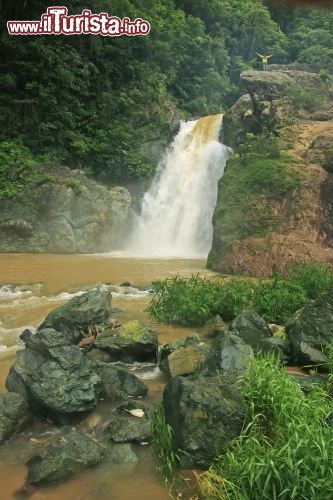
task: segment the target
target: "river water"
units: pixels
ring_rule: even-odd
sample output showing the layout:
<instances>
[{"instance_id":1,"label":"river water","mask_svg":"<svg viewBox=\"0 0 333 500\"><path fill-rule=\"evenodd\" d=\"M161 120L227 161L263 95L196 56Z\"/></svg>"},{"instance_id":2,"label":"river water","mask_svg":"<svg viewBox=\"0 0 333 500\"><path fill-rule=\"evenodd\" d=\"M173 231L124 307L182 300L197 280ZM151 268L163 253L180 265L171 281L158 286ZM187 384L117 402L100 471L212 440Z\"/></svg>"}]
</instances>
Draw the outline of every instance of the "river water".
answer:
<instances>
[{"instance_id":1,"label":"river water","mask_svg":"<svg viewBox=\"0 0 333 500\"><path fill-rule=\"evenodd\" d=\"M186 275L194 273L207 273L204 260L128 258L106 254L93 255L1 254L0 259L0 382L2 391L8 371L20 346L19 335L25 327L36 328L48 312L67 301L76 294L98 286L106 286L112 289L114 317L122 323L134 319L141 319L150 323L157 332L160 344L188 335L190 330L157 324L147 318L145 310L150 300L148 289L153 280L165 278L175 273ZM133 448L139 457L138 463L122 466L105 462L92 469L87 470L64 483L46 488L38 488L32 495L33 500L57 500L61 498L80 500L138 500L163 500L169 498L168 491L156 470L156 461L149 447L137 446ZM40 423L23 434L5 443L0 450L0 500L16 499L15 492L23 485L26 474L25 462L35 445L35 439L55 431L50 423ZM165 378L151 369L151 378L145 381L149 387L149 392L144 401L149 405L161 400ZM103 402L95 411L100 414L108 411L108 405ZM119 286L125 282L132 286Z\"/></svg>"}]
</instances>

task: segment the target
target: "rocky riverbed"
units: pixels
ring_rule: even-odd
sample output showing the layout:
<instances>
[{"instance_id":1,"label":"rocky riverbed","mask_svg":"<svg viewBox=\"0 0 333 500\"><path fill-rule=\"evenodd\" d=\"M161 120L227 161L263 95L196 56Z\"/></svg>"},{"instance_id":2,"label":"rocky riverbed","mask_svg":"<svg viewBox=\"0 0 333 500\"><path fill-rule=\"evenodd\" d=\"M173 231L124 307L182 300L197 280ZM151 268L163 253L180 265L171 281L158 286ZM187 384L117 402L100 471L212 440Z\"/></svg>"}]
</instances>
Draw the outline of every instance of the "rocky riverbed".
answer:
<instances>
[{"instance_id":1,"label":"rocky riverbed","mask_svg":"<svg viewBox=\"0 0 333 500\"><path fill-rule=\"evenodd\" d=\"M169 380L164 391L163 402L166 417L173 430L175 447L182 451L180 458L182 469L208 468L216 457L225 451L229 442L240 434L246 413L238 381L258 351L274 352L285 363L306 362L321 367L324 360L318 347L328 342L325 336L333 327L333 294L329 292L304 308L288 321L285 340L273 334L272 329L254 311L244 311L227 326L218 316L205 326L203 338L194 334L164 345L159 354L157 333L142 321L134 320L121 325L112 318L112 296L110 291L94 289L78 296L50 312L34 333L25 330L21 336L26 347L19 352L6 380L7 392L0 395L0 438L2 443L19 432L27 432L36 420L53 422L58 429L49 437L33 438L37 446L26 459L27 473L23 494L28 495L32 487L57 483L105 460L111 463L135 463L138 459L132 445L151 445L154 408L144 402L149 387L130 370L138 363L158 364ZM93 412L101 399L112 403L109 410L101 416ZM306 391L312 383L323 383L322 378L309 379L305 376L297 376Z\"/></svg>"}]
</instances>

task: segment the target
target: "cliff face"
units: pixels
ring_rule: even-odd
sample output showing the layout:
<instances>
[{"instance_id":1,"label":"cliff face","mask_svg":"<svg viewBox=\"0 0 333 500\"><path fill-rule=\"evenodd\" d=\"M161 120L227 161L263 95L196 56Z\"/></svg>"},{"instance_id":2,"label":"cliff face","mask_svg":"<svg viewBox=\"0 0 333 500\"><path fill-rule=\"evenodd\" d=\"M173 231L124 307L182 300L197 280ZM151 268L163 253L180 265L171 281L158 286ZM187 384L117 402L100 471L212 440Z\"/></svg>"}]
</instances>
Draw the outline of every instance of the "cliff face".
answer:
<instances>
[{"instance_id":1,"label":"cliff face","mask_svg":"<svg viewBox=\"0 0 333 500\"><path fill-rule=\"evenodd\" d=\"M224 121L224 139L227 145L233 145L236 153L228 162L226 170L219 184L218 199L213 220L214 233L212 249L208 259L208 266L218 271L228 273L241 273L258 276L269 276L275 268L283 269L297 261L312 260L333 263L333 104L331 96L331 80L323 82L318 75L293 71L251 72L242 73L242 83L260 105L257 117L250 95L244 96L226 113ZM271 144L279 144L279 154L262 157L260 150L244 153L242 143L248 132L257 131L262 118L269 117L274 108L274 129L278 136ZM272 146L263 142L263 148Z\"/></svg>"},{"instance_id":2,"label":"cliff face","mask_svg":"<svg viewBox=\"0 0 333 500\"><path fill-rule=\"evenodd\" d=\"M47 176L44 183L37 187L30 193L25 192L14 200L0 201L0 252L18 252L85 253L111 250L119 248L124 240L128 228L131 211L131 198L129 193L126 189L119 187L109 189L88 178L80 172L71 170L65 167L60 167Z\"/></svg>"}]
</instances>

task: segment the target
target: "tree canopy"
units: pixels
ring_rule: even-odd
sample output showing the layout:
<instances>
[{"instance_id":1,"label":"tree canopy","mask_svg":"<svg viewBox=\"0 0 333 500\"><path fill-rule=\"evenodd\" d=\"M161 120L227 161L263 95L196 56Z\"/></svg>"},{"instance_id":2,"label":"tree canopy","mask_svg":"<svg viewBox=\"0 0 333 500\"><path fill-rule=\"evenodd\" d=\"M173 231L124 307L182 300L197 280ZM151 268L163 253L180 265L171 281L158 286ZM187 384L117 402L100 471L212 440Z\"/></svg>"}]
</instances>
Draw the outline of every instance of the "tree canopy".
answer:
<instances>
[{"instance_id":1,"label":"tree canopy","mask_svg":"<svg viewBox=\"0 0 333 500\"><path fill-rule=\"evenodd\" d=\"M263 0L140 0L71 0L66 3L70 15L77 14L88 8L94 13L106 12L111 15L133 19L140 17L150 22L151 30L148 36L124 36L114 37L87 35L62 35L12 36L7 33L6 22L10 20L39 20L49 5L41 0L14 2L6 0L0 3L2 23L0 41L0 142L6 143L6 157L12 143L13 152L20 148L35 161L52 164L62 162L73 168L84 168L97 176L102 175L111 182L123 182L151 175L154 168L153 162L143 145L157 139L171 137L170 124L178 119L223 112L239 95L238 83L240 71L248 67L261 68L257 52L273 54L272 63L298 62L310 64L333 71L333 35L332 30L333 10L288 8Z\"/></svg>"}]
</instances>

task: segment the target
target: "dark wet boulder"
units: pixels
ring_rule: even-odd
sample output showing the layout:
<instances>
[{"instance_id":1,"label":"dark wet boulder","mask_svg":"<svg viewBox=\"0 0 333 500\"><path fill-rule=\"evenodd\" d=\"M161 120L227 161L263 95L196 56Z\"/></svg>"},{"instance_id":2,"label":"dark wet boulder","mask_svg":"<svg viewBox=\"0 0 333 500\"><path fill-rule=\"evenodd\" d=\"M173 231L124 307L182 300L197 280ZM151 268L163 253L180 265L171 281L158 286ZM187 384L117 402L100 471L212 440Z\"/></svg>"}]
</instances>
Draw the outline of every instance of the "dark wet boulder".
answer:
<instances>
[{"instance_id":1,"label":"dark wet boulder","mask_svg":"<svg viewBox=\"0 0 333 500\"><path fill-rule=\"evenodd\" d=\"M28 341L33 334L31 330L27 328L23 330L19 337L20 340L25 343L26 342Z\"/></svg>"},{"instance_id":2,"label":"dark wet boulder","mask_svg":"<svg viewBox=\"0 0 333 500\"><path fill-rule=\"evenodd\" d=\"M138 458L132 449L131 445L127 443L121 443L117 444L113 443L107 450L107 457L112 461L118 464L137 462Z\"/></svg>"},{"instance_id":3,"label":"dark wet boulder","mask_svg":"<svg viewBox=\"0 0 333 500\"><path fill-rule=\"evenodd\" d=\"M288 339L283 339L277 336L273 336L270 338L266 338L261 341L260 346L260 351L264 353L273 353L279 357L282 361L289 363L291 359L291 348L290 343Z\"/></svg>"},{"instance_id":4,"label":"dark wet boulder","mask_svg":"<svg viewBox=\"0 0 333 500\"><path fill-rule=\"evenodd\" d=\"M31 398L30 388L36 374L46 360L45 356L39 352L29 349L25 349L18 352L15 362L10 369L6 381L6 387L8 391L20 394L28 403L31 403Z\"/></svg>"},{"instance_id":5,"label":"dark wet boulder","mask_svg":"<svg viewBox=\"0 0 333 500\"><path fill-rule=\"evenodd\" d=\"M145 417L141 418L129 415L129 416L124 415L122 416L115 414L113 419L110 421L107 433L110 439L116 443L138 442L137 443L145 442L151 438L152 434L152 430L151 421Z\"/></svg>"},{"instance_id":6,"label":"dark wet boulder","mask_svg":"<svg viewBox=\"0 0 333 500\"><path fill-rule=\"evenodd\" d=\"M111 310L111 293L94 290L75 298L50 313L35 334L26 337L26 348L17 354L17 358L10 370L5 384L9 391L20 394L28 403L33 411L51 417L55 422L71 422L71 416L78 416L95 408L100 398L115 398L121 396L140 397L145 395L148 390L147 386L133 374L129 373L125 368L92 359L76 344L83 330L87 329L89 325L108 321ZM105 353L109 361L121 358L124 362L148 360L156 361L157 345L157 335L151 329L141 322L133 321L119 328L107 330L97 336L96 343L107 344L107 350L95 348L100 353Z\"/></svg>"},{"instance_id":7,"label":"dark wet boulder","mask_svg":"<svg viewBox=\"0 0 333 500\"><path fill-rule=\"evenodd\" d=\"M32 484L49 484L61 481L86 468L91 467L99 463L102 459L104 455L104 448L95 439L81 431L71 429L62 433L52 440L49 445L44 447L31 456L27 462L28 470L27 483Z\"/></svg>"},{"instance_id":8,"label":"dark wet boulder","mask_svg":"<svg viewBox=\"0 0 333 500\"><path fill-rule=\"evenodd\" d=\"M230 441L239 435L242 429L245 415L245 408L241 397L234 383L234 378L219 375L212 377L201 377L197 378L187 377L175 377L169 382L164 391L163 400L167 422L172 426L175 449L185 452L181 456L181 467L187 469L197 468L204 469L209 467L215 458L225 452Z\"/></svg>"},{"instance_id":9,"label":"dark wet boulder","mask_svg":"<svg viewBox=\"0 0 333 500\"><path fill-rule=\"evenodd\" d=\"M32 397L44 408L53 413L69 413L84 412L92 410L97 404L101 391L101 380L94 370L94 366L76 346L66 346L50 350L53 359L45 362L33 376L33 381L30 387Z\"/></svg>"},{"instance_id":10,"label":"dark wet boulder","mask_svg":"<svg viewBox=\"0 0 333 500\"><path fill-rule=\"evenodd\" d=\"M179 375L187 375L195 372L205 361L209 352L209 347L206 343L201 342L199 336L195 334L176 341L171 343L165 344L162 347L159 354L159 367L163 373L164 373L169 377L173 377Z\"/></svg>"},{"instance_id":11,"label":"dark wet boulder","mask_svg":"<svg viewBox=\"0 0 333 500\"><path fill-rule=\"evenodd\" d=\"M268 339L272 337L272 333L265 321L255 311L249 310L245 310L232 321L231 326L231 330L241 337L245 342L247 344L251 346L255 352L261 349L261 344L264 339Z\"/></svg>"},{"instance_id":12,"label":"dark wet boulder","mask_svg":"<svg viewBox=\"0 0 333 500\"><path fill-rule=\"evenodd\" d=\"M14 393L2 393L0 396L0 444L17 432L19 432L22 428L30 419L30 415L28 405L21 395Z\"/></svg>"},{"instance_id":13,"label":"dark wet boulder","mask_svg":"<svg viewBox=\"0 0 333 500\"><path fill-rule=\"evenodd\" d=\"M38 330L42 330L46 328L51 328L61 332L68 332L74 342L80 338L80 330L85 331L89 325L100 325L106 323L109 319L111 315L111 295L110 291L92 290L79 296L74 297L68 302L52 311L45 319L43 323L39 326Z\"/></svg>"},{"instance_id":14,"label":"dark wet boulder","mask_svg":"<svg viewBox=\"0 0 333 500\"><path fill-rule=\"evenodd\" d=\"M19 393L36 412L41 411L52 416L54 414L84 412L92 410L96 405L101 392L101 381L94 369L93 363L75 346L65 346L49 350L49 357L28 348L18 353L16 361L11 368L6 381L6 386L9 391Z\"/></svg>"},{"instance_id":15,"label":"dark wet boulder","mask_svg":"<svg viewBox=\"0 0 333 500\"><path fill-rule=\"evenodd\" d=\"M286 326L286 333L291 345L292 355L292 361L301 366L314 365L318 365L318 369L323 370L323 364L327 361L323 351L328 344L333 340L333 288L328 293L324 294L301 309L289 320Z\"/></svg>"},{"instance_id":16,"label":"dark wet boulder","mask_svg":"<svg viewBox=\"0 0 333 500\"><path fill-rule=\"evenodd\" d=\"M29 335L26 340L26 348L17 354L17 358L10 370L6 382L7 391L18 393L26 400L33 411L50 417L57 422L70 422L72 417L82 414L95 408L100 398L113 398L123 395L134 397L144 396L148 390L147 386L133 374L129 373L126 369L90 359L78 345L74 345L81 336L80 332L93 323L107 322L111 311L111 296L109 292L92 291L73 299L50 313L34 335ZM97 339L106 336L110 341L110 333L113 346L110 350L124 355L125 361L146 359L147 356L156 358L157 346L157 335L141 322L132 322L103 334L97 335ZM111 354L107 353L108 359L112 359Z\"/></svg>"},{"instance_id":17,"label":"dark wet boulder","mask_svg":"<svg viewBox=\"0 0 333 500\"><path fill-rule=\"evenodd\" d=\"M152 433L151 416L151 412L143 407L141 403L129 398L122 400L121 404L114 410L106 414L99 414L98 410L88 417L82 423L83 428L88 430L105 443L130 443L128 442L140 443L150 441Z\"/></svg>"},{"instance_id":18,"label":"dark wet boulder","mask_svg":"<svg viewBox=\"0 0 333 500\"><path fill-rule=\"evenodd\" d=\"M101 382L101 391L104 398L110 399L115 398L122 394L132 397L141 397L147 394L148 388L140 379L133 374L129 373L126 369L120 367L109 363L101 362L96 361L94 365L96 372L100 378Z\"/></svg>"},{"instance_id":19,"label":"dark wet boulder","mask_svg":"<svg viewBox=\"0 0 333 500\"><path fill-rule=\"evenodd\" d=\"M137 361L150 361L155 362L157 359L158 342L156 333L148 326L141 321L136 320L127 323L120 327L112 330L103 330L97 337L94 345L98 348L106 351L111 357L112 361L121 361L129 363Z\"/></svg>"},{"instance_id":20,"label":"dark wet boulder","mask_svg":"<svg viewBox=\"0 0 333 500\"><path fill-rule=\"evenodd\" d=\"M220 373L226 375L231 375L236 376L241 375L248 366L251 360L254 356L252 347L246 343L242 338L235 334L228 331L217 336L212 343L211 351L202 367L202 372L210 374Z\"/></svg>"},{"instance_id":21,"label":"dark wet boulder","mask_svg":"<svg viewBox=\"0 0 333 500\"><path fill-rule=\"evenodd\" d=\"M52 328L44 328L37 331L36 334L32 334L25 340L26 348L30 349L41 353L47 356L50 349L60 347L74 345L81 336L79 332L58 331Z\"/></svg>"}]
</instances>

